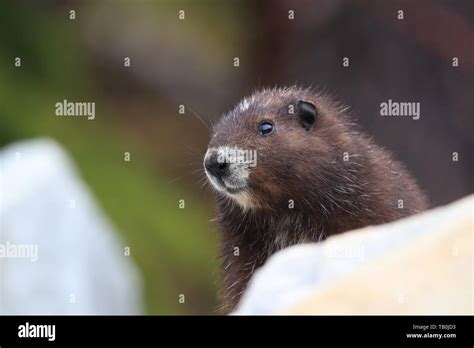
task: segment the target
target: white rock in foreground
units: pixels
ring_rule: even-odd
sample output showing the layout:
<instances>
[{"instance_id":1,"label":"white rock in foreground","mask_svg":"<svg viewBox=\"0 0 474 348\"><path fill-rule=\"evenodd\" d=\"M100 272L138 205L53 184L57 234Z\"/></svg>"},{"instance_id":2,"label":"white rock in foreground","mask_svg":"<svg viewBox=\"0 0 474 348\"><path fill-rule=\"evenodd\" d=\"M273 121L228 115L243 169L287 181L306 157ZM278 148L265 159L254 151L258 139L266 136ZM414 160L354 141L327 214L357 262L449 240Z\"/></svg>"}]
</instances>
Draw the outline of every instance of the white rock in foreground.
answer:
<instances>
[{"instance_id":1,"label":"white rock in foreground","mask_svg":"<svg viewBox=\"0 0 474 348\"><path fill-rule=\"evenodd\" d=\"M78 176L71 161L58 144L47 138L13 144L0 151L0 314L139 314L142 310L140 277L130 257L123 254L125 246L114 229L95 203L91 193Z\"/></svg>"},{"instance_id":2,"label":"white rock in foreground","mask_svg":"<svg viewBox=\"0 0 474 348\"><path fill-rule=\"evenodd\" d=\"M388 224L366 228L333 236L318 244L307 244L290 247L273 255L261 269L257 271L234 314L427 314L465 314L474 312L473 269L473 224L474 196L472 195L447 206L435 209Z\"/></svg>"}]
</instances>

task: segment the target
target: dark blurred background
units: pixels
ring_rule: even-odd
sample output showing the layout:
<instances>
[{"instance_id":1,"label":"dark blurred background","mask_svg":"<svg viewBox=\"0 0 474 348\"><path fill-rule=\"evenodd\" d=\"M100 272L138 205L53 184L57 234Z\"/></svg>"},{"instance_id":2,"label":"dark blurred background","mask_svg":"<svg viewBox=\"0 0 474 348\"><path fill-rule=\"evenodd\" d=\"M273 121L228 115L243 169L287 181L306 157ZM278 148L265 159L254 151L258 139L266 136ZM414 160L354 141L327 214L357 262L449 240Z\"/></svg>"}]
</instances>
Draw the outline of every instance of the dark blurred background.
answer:
<instances>
[{"instance_id":1,"label":"dark blurred background","mask_svg":"<svg viewBox=\"0 0 474 348\"><path fill-rule=\"evenodd\" d=\"M201 161L209 138L207 127L246 95L261 87L295 84L322 89L350 107L351 114L378 143L391 150L406 164L429 196L432 206L445 204L472 192L474 45L474 1L352 1L334 0L312 1L203 1L0 1L0 146L28 137L49 136L61 143L73 157L83 177L94 193L101 206L129 243L133 257L143 274L147 312L153 314L212 314L217 304L217 232L211 220L213 216L212 196L202 185ZM64 100L96 102L96 119L90 122L84 118L59 118L54 115L54 103ZM388 100L421 102L421 119L380 117L380 103ZM123 152L131 152L131 162L123 162ZM14 57L22 57L21 69L14 66ZM186 293L186 304L178 303L179 293ZM350 67L343 67L342 57L350 58ZM452 152L459 152L459 162L452 162ZM178 209L179 199L185 199L186 209ZM459 59L459 67L452 67L453 56ZM130 67L124 67L124 57L130 57ZM184 10L185 20L179 20L179 10ZM398 20L398 10L403 10L404 20ZM185 114L179 114L179 105L185 105ZM70 19L70 10L75 10L75 20ZM234 66L234 57L239 57L239 67ZM287 18L292 9L294 20Z\"/></svg>"}]
</instances>

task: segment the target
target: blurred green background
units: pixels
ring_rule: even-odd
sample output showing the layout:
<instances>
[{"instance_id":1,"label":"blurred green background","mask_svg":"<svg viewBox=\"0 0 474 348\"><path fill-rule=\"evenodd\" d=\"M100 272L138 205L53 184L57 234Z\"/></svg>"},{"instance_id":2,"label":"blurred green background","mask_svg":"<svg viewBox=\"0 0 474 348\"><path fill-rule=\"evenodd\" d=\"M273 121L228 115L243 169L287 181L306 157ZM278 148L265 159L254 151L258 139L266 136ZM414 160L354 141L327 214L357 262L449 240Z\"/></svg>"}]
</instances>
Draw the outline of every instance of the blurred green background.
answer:
<instances>
[{"instance_id":1,"label":"blurred green background","mask_svg":"<svg viewBox=\"0 0 474 348\"><path fill-rule=\"evenodd\" d=\"M128 102L126 92L117 103L129 105L128 111L115 104L118 92L110 92L104 84L107 79L132 79L123 66L123 57L105 68L120 70L121 77L110 71L97 73L106 63L93 56L81 37L81 25L86 25L83 11L94 11L78 3L71 7L56 3L9 3L1 1L0 6L0 30L1 34L0 53L0 141L2 146L18 139L48 136L60 142L73 157L81 175L93 191L104 211L123 235L143 276L147 312L153 314L195 314L212 313L217 305L216 294L216 230L209 220L212 216L211 199L204 199L197 181L200 173L192 173L201 163L199 151L185 148L186 133L193 132L194 121L188 122L179 119L178 109L155 95L145 95L157 105L149 108L132 96ZM54 116L54 104L65 99L72 101L96 101L96 119L90 122L84 118L59 118ZM162 162L175 158L178 151L180 160L168 169L163 167ZM169 3L142 3L146 7L156 5L157 9L166 9ZM22 68L13 68L12 61L16 57L21 57ZM77 21L69 20L69 7L76 10ZM178 303L178 294L186 294L186 304ZM132 154L130 162L124 161L124 152ZM185 209L179 209L179 199L185 199ZM173 146L166 145L165 136L173 142ZM131 88L140 88L140 83L136 81ZM130 56L134 65L133 51L123 56ZM203 150L206 142L204 136L200 144ZM188 186L180 180L184 173ZM169 124L163 121L172 118ZM138 93L138 99L145 94Z\"/></svg>"},{"instance_id":2,"label":"blurred green background","mask_svg":"<svg viewBox=\"0 0 474 348\"><path fill-rule=\"evenodd\" d=\"M469 153L472 148L472 111L469 107L474 75L472 45L473 1L384 1L284 1L173 1L169 0L143 1L0 1L0 146L22 139L48 136L61 143L73 158L83 179L92 190L101 207L123 236L144 278L146 312L150 314L211 314L218 305L218 234L214 224L212 195L203 186L202 158L209 139L208 126L246 95L263 86L298 84L323 87L353 108L356 120L382 145L393 151L412 171L428 194L433 205L443 204L472 192L472 161L462 161L455 166L449 165L451 151ZM379 117L379 103L387 98L422 102L423 116L419 122L405 122ZM64 100L96 102L96 120L55 116L54 103ZM408 14L403 24L394 18L400 7ZM340 60L346 56L351 58L351 68L343 68ZM462 64L454 70L450 63L455 54ZM14 66L15 57L21 57L21 69ZM295 21L288 20L288 10L295 12ZM124 152L131 152L131 162L124 161ZM180 304L177 297L186 294L186 304ZM178 114L179 105L185 105L185 115ZM131 67L124 66L124 57L130 57ZM185 199L185 209L179 209L179 199ZM179 19L179 10L185 10L185 20ZM241 61L238 67L233 66L235 56ZM70 19L70 10L75 10L75 20ZM457 183L446 190L445 182ZM431 31L440 24L444 30Z\"/></svg>"}]
</instances>

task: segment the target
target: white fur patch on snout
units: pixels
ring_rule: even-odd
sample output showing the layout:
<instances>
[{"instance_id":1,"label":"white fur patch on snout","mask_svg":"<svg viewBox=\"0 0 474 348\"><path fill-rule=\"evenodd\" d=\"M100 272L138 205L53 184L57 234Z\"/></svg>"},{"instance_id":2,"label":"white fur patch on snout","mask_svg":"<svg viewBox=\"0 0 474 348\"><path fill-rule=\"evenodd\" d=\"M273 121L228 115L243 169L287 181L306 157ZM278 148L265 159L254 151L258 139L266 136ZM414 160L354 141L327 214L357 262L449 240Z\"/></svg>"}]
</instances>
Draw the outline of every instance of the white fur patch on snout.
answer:
<instances>
[{"instance_id":1,"label":"white fur patch on snout","mask_svg":"<svg viewBox=\"0 0 474 348\"><path fill-rule=\"evenodd\" d=\"M220 163L229 163L229 174L223 177L222 178L222 182L220 182L206 171L206 175L213 186L216 190L234 199L242 208L247 209L251 206L250 194L248 190L248 181L251 167L255 166L257 162L255 150L247 150L239 148L239 147L226 145L215 148L208 148L204 160L216 152L217 156L217 161ZM234 190L242 190L238 192L230 192Z\"/></svg>"},{"instance_id":2,"label":"white fur patch on snout","mask_svg":"<svg viewBox=\"0 0 474 348\"><path fill-rule=\"evenodd\" d=\"M230 173L228 177L224 178L225 185L231 188L237 188L242 186L246 186L249 175L249 168L251 163L249 161L248 151L235 146L221 146L217 148L217 152L218 156L217 159L219 163L229 163L229 171Z\"/></svg>"}]
</instances>

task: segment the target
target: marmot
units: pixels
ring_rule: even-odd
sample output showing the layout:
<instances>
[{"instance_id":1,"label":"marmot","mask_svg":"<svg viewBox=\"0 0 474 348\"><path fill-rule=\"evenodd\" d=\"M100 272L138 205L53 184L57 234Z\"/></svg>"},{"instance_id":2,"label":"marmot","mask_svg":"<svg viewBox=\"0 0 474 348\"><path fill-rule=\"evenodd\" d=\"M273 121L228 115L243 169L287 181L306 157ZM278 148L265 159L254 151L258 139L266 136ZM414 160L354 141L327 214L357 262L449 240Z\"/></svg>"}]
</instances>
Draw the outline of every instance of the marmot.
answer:
<instances>
[{"instance_id":1,"label":"marmot","mask_svg":"<svg viewBox=\"0 0 474 348\"><path fill-rule=\"evenodd\" d=\"M402 164L394 159L389 152L378 146L353 123L342 107L327 97L310 90L296 87L263 89L244 99L215 125L204 161L205 172L212 186L217 192L217 221L220 231L223 280L223 310L228 311L234 309L255 270L262 266L267 258L278 250L299 243L320 241L331 235L371 225L386 223L425 210L427 206L427 200L413 179Z\"/></svg>"}]
</instances>

